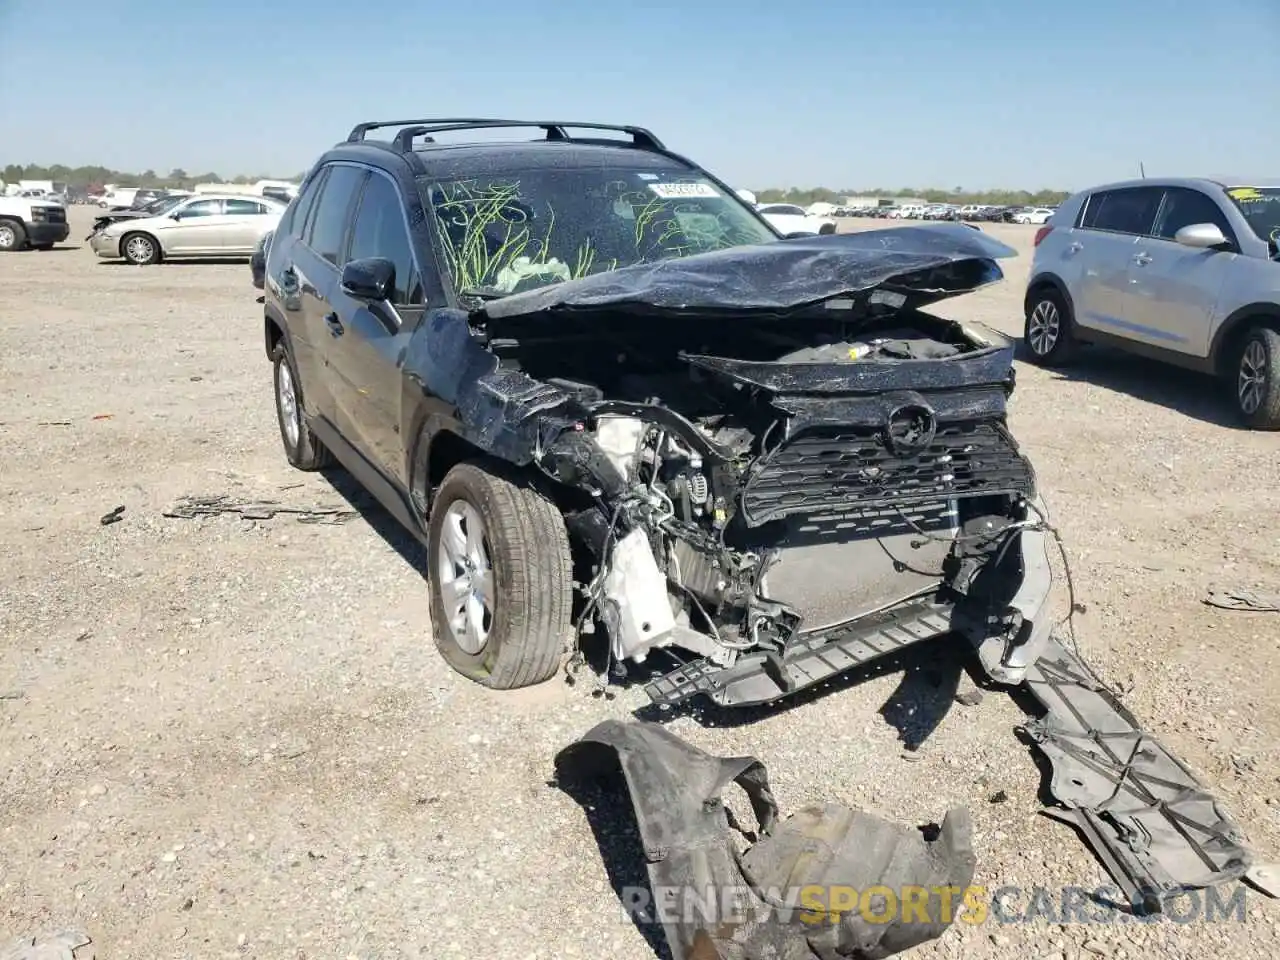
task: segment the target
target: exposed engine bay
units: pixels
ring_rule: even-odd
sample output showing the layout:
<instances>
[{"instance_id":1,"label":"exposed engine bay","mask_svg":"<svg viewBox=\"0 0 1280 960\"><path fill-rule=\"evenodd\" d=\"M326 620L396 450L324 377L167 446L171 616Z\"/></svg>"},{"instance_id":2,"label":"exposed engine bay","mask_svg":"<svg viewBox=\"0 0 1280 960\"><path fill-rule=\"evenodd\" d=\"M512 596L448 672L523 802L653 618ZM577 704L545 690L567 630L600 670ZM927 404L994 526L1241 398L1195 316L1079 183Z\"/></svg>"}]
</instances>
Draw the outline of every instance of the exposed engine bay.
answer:
<instances>
[{"instance_id":1,"label":"exposed engine bay","mask_svg":"<svg viewBox=\"0 0 1280 960\"><path fill-rule=\"evenodd\" d=\"M655 701L674 702L703 693L726 705L773 700L913 642L956 630L972 638L986 671L1001 681L1017 683L1048 635L1040 611L1051 583L1033 470L1007 429L1005 404L1014 387L1011 343L997 333L933 316L921 307L999 279L994 258L1013 252L974 230L906 229L767 245L633 267L502 297L471 312L468 329L492 367L458 403L490 450L537 467L554 481L574 550L581 595L579 634L606 632L612 665L646 662L655 649L675 659L648 689ZM438 319L431 350L447 355L457 331Z\"/></svg>"}]
</instances>

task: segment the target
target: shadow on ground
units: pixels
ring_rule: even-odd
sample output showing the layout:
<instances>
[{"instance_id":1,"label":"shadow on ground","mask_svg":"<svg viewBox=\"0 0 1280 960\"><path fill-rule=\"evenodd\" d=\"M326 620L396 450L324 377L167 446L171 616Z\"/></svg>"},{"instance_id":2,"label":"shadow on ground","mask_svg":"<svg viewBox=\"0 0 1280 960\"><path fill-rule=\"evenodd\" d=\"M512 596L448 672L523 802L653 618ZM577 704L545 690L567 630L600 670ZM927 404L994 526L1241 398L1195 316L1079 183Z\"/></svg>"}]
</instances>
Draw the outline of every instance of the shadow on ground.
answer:
<instances>
[{"instance_id":1,"label":"shadow on ground","mask_svg":"<svg viewBox=\"0 0 1280 960\"><path fill-rule=\"evenodd\" d=\"M619 909L628 908L630 918L659 960L673 960L665 934L653 913L652 906L642 911L645 895L650 906L655 902L646 867L647 859L627 784L616 759L608 774L600 778L562 771L549 785L556 787L576 801L582 808L597 844L611 886L619 900Z\"/></svg>"},{"instance_id":2,"label":"shadow on ground","mask_svg":"<svg viewBox=\"0 0 1280 960\"><path fill-rule=\"evenodd\" d=\"M1131 354L1114 348L1091 345L1083 348L1069 366L1052 368L1049 372L1056 379L1088 383L1171 409L1195 419L1224 428L1244 429L1236 419L1229 392L1216 378ZM1026 346L1019 339L1019 356L1027 357Z\"/></svg>"},{"instance_id":3,"label":"shadow on ground","mask_svg":"<svg viewBox=\"0 0 1280 960\"><path fill-rule=\"evenodd\" d=\"M196 266L221 265L241 265L250 263L250 256L211 257L197 257L172 259L166 258L155 264L147 265L153 267ZM123 259L103 259L97 265L101 267L131 267L137 269L144 268Z\"/></svg>"},{"instance_id":4,"label":"shadow on ground","mask_svg":"<svg viewBox=\"0 0 1280 960\"><path fill-rule=\"evenodd\" d=\"M331 484L333 488L401 558L425 579L427 575L428 555L425 546L388 511L346 470L338 466L323 468L321 475Z\"/></svg>"}]
</instances>

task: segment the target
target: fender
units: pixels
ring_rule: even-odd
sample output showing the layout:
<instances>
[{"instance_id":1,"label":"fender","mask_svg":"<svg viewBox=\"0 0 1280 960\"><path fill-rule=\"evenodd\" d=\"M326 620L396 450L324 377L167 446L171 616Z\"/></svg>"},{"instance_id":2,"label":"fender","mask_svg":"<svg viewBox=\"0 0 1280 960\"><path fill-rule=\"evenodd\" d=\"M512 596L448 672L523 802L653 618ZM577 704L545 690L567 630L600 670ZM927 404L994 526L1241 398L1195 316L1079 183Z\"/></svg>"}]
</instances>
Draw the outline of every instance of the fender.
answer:
<instances>
[{"instance_id":1,"label":"fender","mask_svg":"<svg viewBox=\"0 0 1280 960\"><path fill-rule=\"evenodd\" d=\"M1280 303L1263 301L1249 304L1234 311L1221 323L1213 335L1210 347L1209 358L1214 370L1221 371L1221 361L1228 359L1220 354L1232 341L1235 335L1249 320L1262 319L1268 320L1280 330Z\"/></svg>"}]
</instances>

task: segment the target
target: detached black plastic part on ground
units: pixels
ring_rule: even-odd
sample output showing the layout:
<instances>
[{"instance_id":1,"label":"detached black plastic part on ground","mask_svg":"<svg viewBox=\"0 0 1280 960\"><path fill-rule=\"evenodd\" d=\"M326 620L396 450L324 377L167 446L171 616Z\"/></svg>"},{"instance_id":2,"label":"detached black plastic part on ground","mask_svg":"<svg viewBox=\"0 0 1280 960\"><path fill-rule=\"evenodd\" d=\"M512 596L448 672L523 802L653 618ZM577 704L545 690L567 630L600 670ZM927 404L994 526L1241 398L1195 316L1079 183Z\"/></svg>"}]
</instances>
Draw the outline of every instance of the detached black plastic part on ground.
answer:
<instances>
[{"instance_id":1,"label":"detached black plastic part on ground","mask_svg":"<svg viewBox=\"0 0 1280 960\"><path fill-rule=\"evenodd\" d=\"M975 868L969 813L962 808L950 810L940 826L925 830L902 826L831 803L806 807L781 823L764 765L755 756L720 758L700 751L657 724L607 720L592 728L582 739L564 748L555 759L560 783L598 777L621 768L636 815L658 920L662 922L673 960L834 960L838 958L878 960L939 937L950 925L959 903L942 904L940 888L967 889ZM720 795L733 782L747 793L760 833L743 853L738 851L732 831L739 828ZM893 897L863 904L860 894L880 886L893 892ZM906 891L918 891L914 909L906 909L898 899Z\"/></svg>"},{"instance_id":2,"label":"detached black plastic part on ground","mask_svg":"<svg viewBox=\"0 0 1280 960\"><path fill-rule=\"evenodd\" d=\"M1075 655L1054 638L1040 660L1029 672L1024 685L1048 712L1026 725L1026 731L1053 766L1049 790L1065 809L1046 811L1078 829L1086 843L1104 865L1135 912L1159 913L1165 901L1184 892L1242 878L1253 861L1240 829L1189 769L1141 726L1133 716Z\"/></svg>"}]
</instances>

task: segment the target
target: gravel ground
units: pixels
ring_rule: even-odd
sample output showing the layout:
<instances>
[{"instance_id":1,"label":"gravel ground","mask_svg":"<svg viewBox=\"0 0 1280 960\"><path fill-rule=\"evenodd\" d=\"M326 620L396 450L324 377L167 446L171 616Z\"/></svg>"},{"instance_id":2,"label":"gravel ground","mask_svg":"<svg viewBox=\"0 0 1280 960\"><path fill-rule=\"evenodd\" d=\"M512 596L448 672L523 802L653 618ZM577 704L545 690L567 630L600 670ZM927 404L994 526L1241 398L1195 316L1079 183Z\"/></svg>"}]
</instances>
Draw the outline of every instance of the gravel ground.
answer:
<instances>
[{"instance_id":1,"label":"gravel ground","mask_svg":"<svg viewBox=\"0 0 1280 960\"><path fill-rule=\"evenodd\" d=\"M9 544L0 617L0 938L81 925L93 935L100 957L653 957L654 947L620 912L609 873L638 878L642 864L618 802L603 804L603 853L580 805L551 784L553 753L602 718L627 715L645 702L639 688L603 700L586 681L497 696L453 674L432 648L420 551L348 481L292 472L281 453L253 290L245 263L130 267L98 262L83 244L91 212L73 207L72 243L53 252L12 254L0 261L2 542ZM1279 615L1220 611L1200 603L1210 586L1280 588L1278 436L1238 431L1209 382L1101 350L1068 374L1021 366L1011 416L1068 545L1083 614L1076 620L1083 650L1145 722L1217 790L1265 860L1280 844ZM909 822L936 821L950 804L969 804L977 829L978 884L1098 887L1107 878L1073 833L1037 814L1038 770L1013 731L1022 715L1008 696L992 691L976 706L951 705L952 689L973 686L958 655L943 645L744 723L720 715L680 718L674 728L700 747L724 754L753 752L767 763L785 813L808 801L836 800ZM916 957L1274 957L1280 954L1280 909L1250 892L1245 923L958 924ZM161 515L179 496L223 494L360 510L352 523L302 524L295 517L175 519ZM1034 227L990 227L1021 250L1002 285L950 304L948 311L1016 334ZM903 745L926 736L916 759L905 759ZM126 508L119 523L98 522L117 505Z\"/></svg>"}]
</instances>

